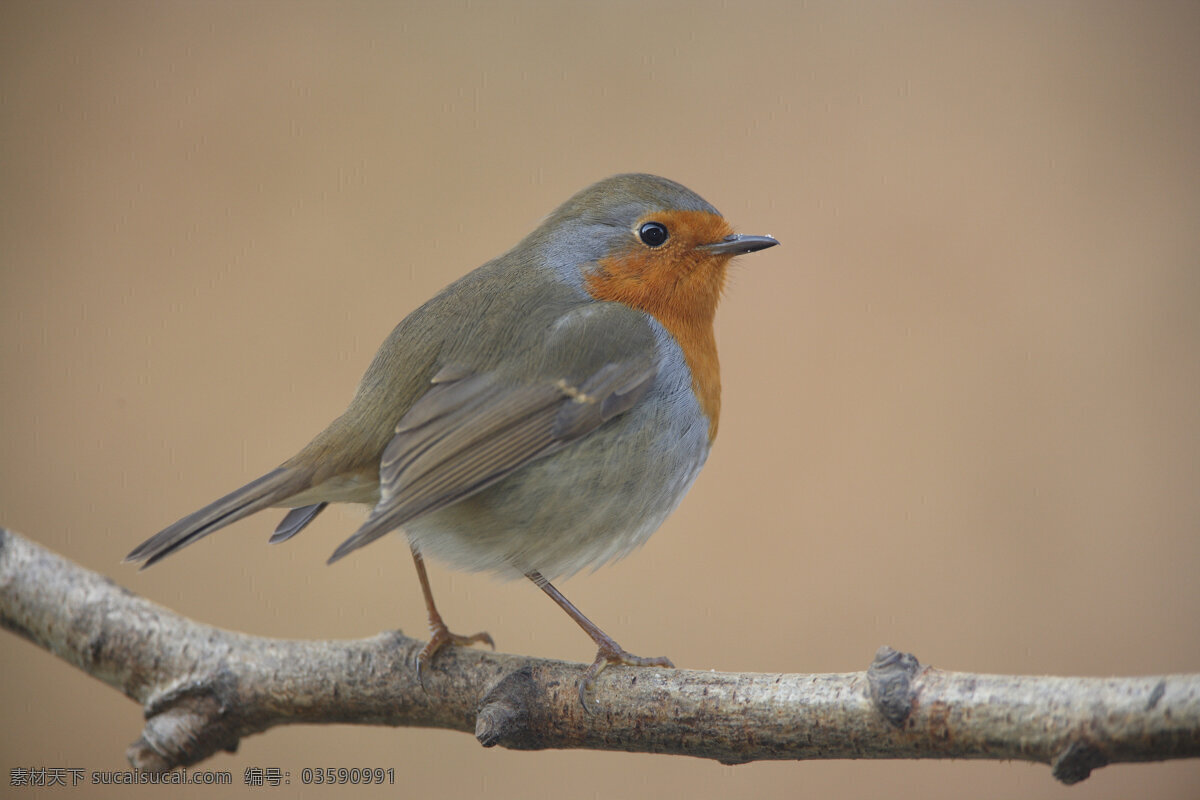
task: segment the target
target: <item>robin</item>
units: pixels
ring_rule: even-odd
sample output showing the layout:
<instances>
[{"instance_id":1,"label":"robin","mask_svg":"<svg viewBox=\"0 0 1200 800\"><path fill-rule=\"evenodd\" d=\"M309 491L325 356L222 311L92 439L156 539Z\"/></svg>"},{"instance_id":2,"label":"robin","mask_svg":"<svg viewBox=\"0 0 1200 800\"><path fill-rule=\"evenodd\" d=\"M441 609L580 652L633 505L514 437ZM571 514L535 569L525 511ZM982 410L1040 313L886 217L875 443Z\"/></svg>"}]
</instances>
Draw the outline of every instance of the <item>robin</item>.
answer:
<instances>
[{"instance_id":1,"label":"robin","mask_svg":"<svg viewBox=\"0 0 1200 800\"><path fill-rule=\"evenodd\" d=\"M270 507L290 508L270 539L281 542L297 534L331 502L363 503L372 508L366 522L331 554L330 564L402 526L407 535L430 619L431 638L417 656L417 674L445 644L493 643L486 632L464 637L450 632L435 606L423 559L430 554L455 567L529 578L575 620L598 646L597 656L578 684L581 701L607 664L673 667L669 659L632 656L587 618L549 582L623 556L646 541L682 499L705 462L719 425L720 381L713 321L731 257L778 245L774 237L738 235L714 207L679 183L651 175L627 174L604 179L573 196L511 250L457 280L398 324L376 354L347 410L283 465L165 528L132 551L125 560L152 563L241 518Z\"/></svg>"}]
</instances>

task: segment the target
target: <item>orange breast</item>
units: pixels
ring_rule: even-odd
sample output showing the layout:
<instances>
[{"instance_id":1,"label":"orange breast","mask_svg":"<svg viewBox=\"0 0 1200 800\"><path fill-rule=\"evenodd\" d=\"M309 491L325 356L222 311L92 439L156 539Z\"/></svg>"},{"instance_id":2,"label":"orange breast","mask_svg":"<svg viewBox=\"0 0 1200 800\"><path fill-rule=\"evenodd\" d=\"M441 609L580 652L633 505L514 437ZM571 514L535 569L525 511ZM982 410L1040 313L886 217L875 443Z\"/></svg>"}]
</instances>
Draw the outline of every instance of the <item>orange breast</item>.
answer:
<instances>
[{"instance_id":1,"label":"orange breast","mask_svg":"<svg viewBox=\"0 0 1200 800\"><path fill-rule=\"evenodd\" d=\"M595 299L620 302L653 315L679 344L692 376L692 386L701 408L709 420L709 441L716 437L720 411L720 371L713 324L717 305L724 287L729 255L712 255L697 246L718 241L733 232L731 227L721 216L699 211L669 211L648 214L636 223L634 232L646 221L656 221L666 225L671 234L667 243L658 248L647 248L631 235L629 245L599 262L599 267L585 277L586 288Z\"/></svg>"}]
</instances>

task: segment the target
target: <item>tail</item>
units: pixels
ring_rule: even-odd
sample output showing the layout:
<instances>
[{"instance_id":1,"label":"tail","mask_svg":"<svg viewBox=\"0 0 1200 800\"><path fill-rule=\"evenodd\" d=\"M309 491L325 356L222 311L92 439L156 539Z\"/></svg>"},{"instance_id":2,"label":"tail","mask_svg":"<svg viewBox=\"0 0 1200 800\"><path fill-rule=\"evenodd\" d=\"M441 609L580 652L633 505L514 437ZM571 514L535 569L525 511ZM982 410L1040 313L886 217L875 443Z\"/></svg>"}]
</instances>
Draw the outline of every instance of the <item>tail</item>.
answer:
<instances>
[{"instance_id":1,"label":"tail","mask_svg":"<svg viewBox=\"0 0 1200 800\"><path fill-rule=\"evenodd\" d=\"M310 476L295 468L280 467L170 525L141 544L125 557L126 562L145 561L143 568L223 527L258 511L276 504L308 487L311 481Z\"/></svg>"}]
</instances>

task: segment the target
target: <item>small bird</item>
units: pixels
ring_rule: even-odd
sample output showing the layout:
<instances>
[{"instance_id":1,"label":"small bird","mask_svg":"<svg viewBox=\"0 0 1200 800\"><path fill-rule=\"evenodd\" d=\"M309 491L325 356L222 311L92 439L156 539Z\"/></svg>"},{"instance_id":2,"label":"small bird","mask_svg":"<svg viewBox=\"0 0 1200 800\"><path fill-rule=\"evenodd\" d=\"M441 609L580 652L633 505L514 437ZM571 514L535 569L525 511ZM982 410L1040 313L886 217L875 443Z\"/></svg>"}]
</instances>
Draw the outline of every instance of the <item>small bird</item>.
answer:
<instances>
[{"instance_id":1,"label":"small bird","mask_svg":"<svg viewBox=\"0 0 1200 800\"><path fill-rule=\"evenodd\" d=\"M330 563L400 527L405 529L429 615L431 637L417 657L418 675L443 645L493 644L487 633L464 636L451 633L435 607L424 561L429 554L456 568L528 577L570 615L596 643L599 652L577 687L583 704L597 675L609 664L674 667L668 659L632 656L588 619L549 582L625 555L646 541L680 502L705 462L719 425L720 381L713 322L731 258L779 244L770 236L739 235L708 202L676 182L646 174L622 174L601 181L571 197L513 249L460 278L401 321L379 349L347 410L283 465L172 524L134 549L125 559L149 565L231 523L269 507L291 508L269 540L279 543L297 534L331 502L367 504L372 510L362 526L333 552Z\"/></svg>"}]
</instances>

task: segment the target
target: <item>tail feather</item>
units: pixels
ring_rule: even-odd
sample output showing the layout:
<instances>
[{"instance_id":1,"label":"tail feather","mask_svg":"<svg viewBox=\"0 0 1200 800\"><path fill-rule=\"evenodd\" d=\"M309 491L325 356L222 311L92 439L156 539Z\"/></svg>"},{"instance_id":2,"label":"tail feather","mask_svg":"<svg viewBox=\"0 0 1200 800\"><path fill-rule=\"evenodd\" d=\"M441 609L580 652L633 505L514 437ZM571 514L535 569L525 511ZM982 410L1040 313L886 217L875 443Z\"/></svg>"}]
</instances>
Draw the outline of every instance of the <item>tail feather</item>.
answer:
<instances>
[{"instance_id":1,"label":"tail feather","mask_svg":"<svg viewBox=\"0 0 1200 800\"><path fill-rule=\"evenodd\" d=\"M125 561L144 561L143 568L227 525L279 502L308 487L309 478L298 470L281 467L253 481L174 523L142 543L125 557Z\"/></svg>"},{"instance_id":2,"label":"tail feather","mask_svg":"<svg viewBox=\"0 0 1200 800\"><path fill-rule=\"evenodd\" d=\"M296 508L288 512L276 528L269 540L272 543L278 543L293 537L312 521L328 504L327 501Z\"/></svg>"}]
</instances>

